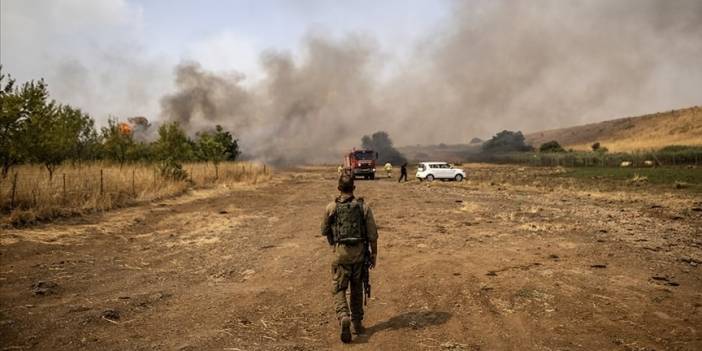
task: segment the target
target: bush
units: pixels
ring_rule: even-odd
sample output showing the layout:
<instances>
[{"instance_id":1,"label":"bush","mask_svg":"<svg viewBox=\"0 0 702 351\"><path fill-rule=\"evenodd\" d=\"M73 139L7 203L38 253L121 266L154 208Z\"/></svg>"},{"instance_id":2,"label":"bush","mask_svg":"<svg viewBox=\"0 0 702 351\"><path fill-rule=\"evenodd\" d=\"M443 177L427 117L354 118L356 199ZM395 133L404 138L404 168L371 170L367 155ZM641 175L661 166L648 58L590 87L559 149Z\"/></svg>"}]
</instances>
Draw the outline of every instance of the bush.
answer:
<instances>
[{"instance_id":1,"label":"bush","mask_svg":"<svg viewBox=\"0 0 702 351\"><path fill-rule=\"evenodd\" d=\"M675 145L671 145L662 148L658 151L654 153L656 161L665 164L679 165L680 164L699 164L702 159L702 146Z\"/></svg>"},{"instance_id":2,"label":"bush","mask_svg":"<svg viewBox=\"0 0 702 351\"><path fill-rule=\"evenodd\" d=\"M702 146L680 145L669 145L660 149L659 152L663 153L682 152L698 152L702 151Z\"/></svg>"},{"instance_id":3,"label":"bush","mask_svg":"<svg viewBox=\"0 0 702 351\"><path fill-rule=\"evenodd\" d=\"M9 222L12 226L16 227L20 227L29 226L37 223L37 218L35 212L31 210L15 209L10 214L9 218Z\"/></svg>"},{"instance_id":4,"label":"bush","mask_svg":"<svg viewBox=\"0 0 702 351\"><path fill-rule=\"evenodd\" d=\"M545 143L540 146L539 149L540 152L565 152L565 151L562 147L557 141L553 140Z\"/></svg>"},{"instance_id":5,"label":"bush","mask_svg":"<svg viewBox=\"0 0 702 351\"><path fill-rule=\"evenodd\" d=\"M185 181L188 177L188 173L183 168L181 164L172 159L168 159L163 162L159 165L159 170L160 174L164 179L176 181Z\"/></svg>"},{"instance_id":6,"label":"bush","mask_svg":"<svg viewBox=\"0 0 702 351\"><path fill-rule=\"evenodd\" d=\"M503 130L482 145L482 150L485 152L497 153L522 152L533 151L533 147L525 143L525 139L523 135L520 131L515 132Z\"/></svg>"}]
</instances>

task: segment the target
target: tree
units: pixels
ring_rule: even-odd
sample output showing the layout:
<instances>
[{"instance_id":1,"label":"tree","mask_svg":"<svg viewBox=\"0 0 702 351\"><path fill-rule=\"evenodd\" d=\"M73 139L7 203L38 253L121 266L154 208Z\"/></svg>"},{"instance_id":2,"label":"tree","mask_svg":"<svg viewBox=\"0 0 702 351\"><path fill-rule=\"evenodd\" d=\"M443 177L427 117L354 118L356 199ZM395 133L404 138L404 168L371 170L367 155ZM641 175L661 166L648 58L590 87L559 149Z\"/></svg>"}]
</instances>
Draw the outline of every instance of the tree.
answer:
<instances>
[{"instance_id":1,"label":"tree","mask_svg":"<svg viewBox=\"0 0 702 351\"><path fill-rule=\"evenodd\" d=\"M22 162L36 162L42 164L47 170L51 180L56 169L67 159L80 159L87 156L97 148L98 140L93 121L88 115L73 107L59 104L49 98L48 88L43 80L26 82L19 88L15 86L15 81L8 76L5 83L6 76L0 71L0 156L2 162L2 176L6 177L11 167Z\"/></svg>"},{"instance_id":2,"label":"tree","mask_svg":"<svg viewBox=\"0 0 702 351\"><path fill-rule=\"evenodd\" d=\"M595 143L591 145L593 152L597 152L603 154L608 152L608 148L601 146L600 142L595 142Z\"/></svg>"},{"instance_id":3,"label":"tree","mask_svg":"<svg viewBox=\"0 0 702 351\"><path fill-rule=\"evenodd\" d=\"M139 142L135 141L128 150L127 157L128 160L137 161L149 161L153 159L153 155L152 148L150 144L145 142Z\"/></svg>"},{"instance_id":4,"label":"tree","mask_svg":"<svg viewBox=\"0 0 702 351\"><path fill-rule=\"evenodd\" d=\"M100 138L95 128L95 122L90 116L78 109L73 109L65 105L65 113L69 115L67 123L69 123L70 127L75 133L75 137L76 139L70 156L68 157L75 161L92 160L99 158L100 154Z\"/></svg>"},{"instance_id":5,"label":"tree","mask_svg":"<svg viewBox=\"0 0 702 351\"><path fill-rule=\"evenodd\" d=\"M477 137L475 137L470 140L470 144L478 144L483 142L483 140Z\"/></svg>"},{"instance_id":6,"label":"tree","mask_svg":"<svg viewBox=\"0 0 702 351\"><path fill-rule=\"evenodd\" d=\"M130 158L130 153L134 148L135 143L132 134L127 132L122 127L121 129L120 124L116 118L109 118L107 126L101 129L103 144L103 152L107 158L118 162L121 168Z\"/></svg>"},{"instance_id":7,"label":"tree","mask_svg":"<svg viewBox=\"0 0 702 351\"><path fill-rule=\"evenodd\" d=\"M86 133L90 134L93 122L90 118L79 110L67 105L57 105L53 100L30 117L29 131L32 138L33 161L43 164L49 173L49 180L53 179L54 171L66 160L75 156L75 152L81 147L81 134Z\"/></svg>"},{"instance_id":8,"label":"tree","mask_svg":"<svg viewBox=\"0 0 702 351\"><path fill-rule=\"evenodd\" d=\"M0 66L0 160L2 163L2 178L4 179L8 174L11 167L25 159L27 150L25 137L27 117L28 115L25 110L24 102L22 98L22 93L29 87L26 83L21 90L17 89L15 85L16 81L9 76L2 73L2 66Z\"/></svg>"},{"instance_id":9,"label":"tree","mask_svg":"<svg viewBox=\"0 0 702 351\"><path fill-rule=\"evenodd\" d=\"M518 152L533 151L533 147L525 143L525 139L523 135L520 131L515 132L504 130L498 133L489 140L482 144L482 151L487 152L499 153L502 152Z\"/></svg>"},{"instance_id":10,"label":"tree","mask_svg":"<svg viewBox=\"0 0 702 351\"><path fill-rule=\"evenodd\" d=\"M539 148L540 153L541 152L549 152L553 153L564 152L566 151L562 147L557 141L553 140L542 144Z\"/></svg>"},{"instance_id":11,"label":"tree","mask_svg":"<svg viewBox=\"0 0 702 351\"><path fill-rule=\"evenodd\" d=\"M188 138L184 131L177 122L170 122L164 124L159 127L158 132L159 137L157 141L154 142L153 147L154 154L157 159L162 160L185 161L193 159L193 147L194 143Z\"/></svg>"},{"instance_id":12,"label":"tree","mask_svg":"<svg viewBox=\"0 0 702 351\"><path fill-rule=\"evenodd\" d=\"M218 143L224 147L225 153L225 160L230 161L235 161L240 153L238 145L238 140L233 138L230 132L224 130L221 125L216 125L213 135L214 140Z\"/></svg>"},{"instance_id":13,"label":"tree","mask_svg":"<svg viewBox=\"0 0 702 351\"><path fill-rule=\"evenodd\" d=\"M394 148L393 143L388 134L383 131L378 131L370 136L364 135L361 140L363 148L373 150L379 154L378 162L382 164L388 162L392 164L403 164L407 162L407 160L399 151Z\"/></svg>"},{"instance_id":14,"label":"tree","mask_svg":"<svg viewBox=\"0 0 702 351\"><path fill-rule=\"evenodd\" d=\"M220 142L212 135L206 132L198 134L196 151L198 158L206 162L212 162L215 168L215 177L218 178L218 169L219 163L227 158L227 151L225 145Z\"/></svg>"}]
</instances>

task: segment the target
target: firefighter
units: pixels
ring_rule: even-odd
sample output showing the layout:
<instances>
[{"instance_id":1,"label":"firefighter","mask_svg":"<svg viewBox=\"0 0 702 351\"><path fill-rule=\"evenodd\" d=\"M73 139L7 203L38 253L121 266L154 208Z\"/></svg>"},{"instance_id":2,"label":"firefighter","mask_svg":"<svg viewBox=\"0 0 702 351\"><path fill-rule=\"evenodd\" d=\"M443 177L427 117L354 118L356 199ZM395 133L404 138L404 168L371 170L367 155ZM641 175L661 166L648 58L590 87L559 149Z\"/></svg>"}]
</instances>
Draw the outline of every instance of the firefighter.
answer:
<instances>
[{"instance_id":1,"label":"firefighter","mask_svg":"<svg viewBox=\"0 0 702 351\"><path fill-rule=\"evenodd\" d=\"M388 162L384 165L384 169L386 172L387 178L391 178L392 176L392 165Z\"/></svg>"},{"instance_id":2,"label":"firefighter","mask_svg":"<svg viewBox=\"0 0 702 351\"><path fill-rule=\"evenodd\" d=\"M343 165L339 165L337 169L337 172L340 177L342 175L344 170Z\"/></svg>"}]
</instances>

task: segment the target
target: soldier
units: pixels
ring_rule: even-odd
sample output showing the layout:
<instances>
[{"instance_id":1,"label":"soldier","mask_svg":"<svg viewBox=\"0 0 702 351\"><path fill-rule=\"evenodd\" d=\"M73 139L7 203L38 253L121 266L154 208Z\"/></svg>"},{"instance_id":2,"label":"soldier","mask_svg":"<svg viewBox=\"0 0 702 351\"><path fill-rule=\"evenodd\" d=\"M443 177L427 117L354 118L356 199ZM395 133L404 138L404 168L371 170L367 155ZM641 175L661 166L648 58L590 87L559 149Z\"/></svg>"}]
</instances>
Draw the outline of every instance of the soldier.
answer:
<instances>
[{"instance_id":1,"label":"soldier","mask_svg":"<svg viewBox=\"0 0 702 351\"><path fill-rule=\"evenodd\" d=\"M342 342L347 343L351 342L351 323L355 334L361 334L365 331L362 324L364 291L363 280L368 268L375 267L377 255L377 230L372 211L369 206L365 205L362 198L355 198L353 192L355 188L353 177L344 173L339 179L338 188L340 195L326 207L321 228L322 235L327 237L328 242L333 246L334 256L332 263L332 291L336 314L340 324ZM346 297L346 291L350 286L350 302Z\"/></svg>"}]
</instances>

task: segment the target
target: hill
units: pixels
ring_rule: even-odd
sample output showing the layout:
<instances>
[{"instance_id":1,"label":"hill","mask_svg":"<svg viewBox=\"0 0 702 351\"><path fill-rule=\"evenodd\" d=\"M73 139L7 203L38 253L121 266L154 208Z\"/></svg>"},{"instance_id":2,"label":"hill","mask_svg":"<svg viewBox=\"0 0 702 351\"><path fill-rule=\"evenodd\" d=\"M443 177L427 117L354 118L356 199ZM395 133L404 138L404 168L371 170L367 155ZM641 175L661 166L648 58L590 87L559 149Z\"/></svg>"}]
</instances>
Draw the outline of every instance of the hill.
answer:
<instances>
[{"instance_id":1,"label":"hill","mask_svg":"<svg viewBox=\"0 0 702 351\"><path fill-rule=\"evenodd\" d=\"M629 117L578 126L535 132L526 134L526 143L538 148L541 144L556 139L565 149L584 150L590 150L590 146L595 142L599 142L613 152L623 152L641 150L659 149L669 145L702 145L702 106L693 107L635 117ZM480 152L481 143L474 144L432 145L416 145L397 147L411 161L440 160L451 162L462 162Z\"/></svg>"},{"instance_id":2,"label":"hill","mask_svg":"<svg viewBox=\"0 0 702 351\"><path fill-rule=\"evenodd\" d=\"M669 145L702 145L702 107L696 106L688 108L657 113L641 116L624 118L572 127L543 131L532 133L526 135L527 143L537 147L543 143L553 140L557 141L566 148L572 148L576 150L588 150L594 142L599 142L611 151L618 152L652 149L657 149Z\"/></svg>"}]
</instances>

